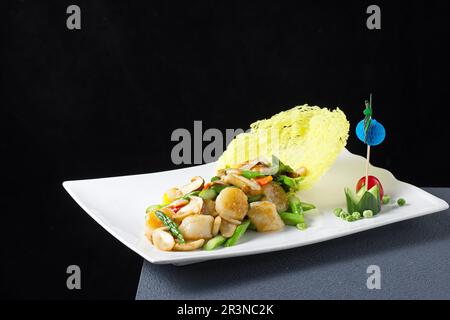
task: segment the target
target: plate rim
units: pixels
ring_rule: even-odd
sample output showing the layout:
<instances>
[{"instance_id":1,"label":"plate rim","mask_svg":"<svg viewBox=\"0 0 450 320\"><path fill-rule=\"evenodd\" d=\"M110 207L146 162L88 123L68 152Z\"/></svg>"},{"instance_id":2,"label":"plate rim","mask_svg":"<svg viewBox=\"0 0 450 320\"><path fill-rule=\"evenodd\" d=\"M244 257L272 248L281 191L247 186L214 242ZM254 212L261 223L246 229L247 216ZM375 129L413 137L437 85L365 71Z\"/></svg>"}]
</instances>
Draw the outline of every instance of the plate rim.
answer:
<instances>
[{"instance_id":1,"label":"plate rim","mask_svg":"<svg viewBox=\"0 0 450 320\"><path fill-rule=\"evenodd\" d=\"M446 201L412 184L397 179L389 170L375 166L371 167L384 171L389 174L398 182L427 195L433 201L432 206L426 207L405 217L395 217L391 219L385 220L374 221L370 224L360 225L350 229L345 229L318 239L312 239L301 243L295 242L279 244L270 247L228 251L225 249L232 249L224 247L225 251L209 252L209 256L194 256L190 255L185 257L180 256L163 258L163 257L156 258L145 252L137 246L130 244L117 232L112 228L102 219L84 204L82 200L77 195L72 188L72 184L83 182L123 178L171 172L206 166L212 166L217 162L212 162L206 164L190 166L189 167L156 172L118 176L89 179L69 180L62 182L62 186L66 191L83 210L95 221L115 238L123 244L146 260L154 264L164 264L183 265L195 263L217 259L221 259L251 255L261 254L270 252L287 250L310 245L335 239L388 225L447 210L450 206ZM343 151L353 156L365 158L359 155L351 153L346 147Z\"/></svg>"}]
</instances>

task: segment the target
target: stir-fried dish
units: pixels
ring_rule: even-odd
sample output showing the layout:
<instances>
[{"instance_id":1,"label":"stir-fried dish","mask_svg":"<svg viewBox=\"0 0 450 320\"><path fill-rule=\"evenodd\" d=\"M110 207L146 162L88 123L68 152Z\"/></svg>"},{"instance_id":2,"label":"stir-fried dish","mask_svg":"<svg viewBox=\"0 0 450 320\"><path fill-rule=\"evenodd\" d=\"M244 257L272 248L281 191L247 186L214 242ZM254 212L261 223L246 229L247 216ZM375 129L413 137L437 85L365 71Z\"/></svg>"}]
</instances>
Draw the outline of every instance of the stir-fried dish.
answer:
<instances>
[{"instance_id":1,"label":"stir-fried dish","mask_svg":"<svg viewBox=\"0 0 450 320\"><path fill-rule=\"evenodd\" d=\"M216 175L207 182L200 176L193 177L189 183L181 187L174 187L165 192L163 198L163 204L150 206L146 211L146 237L157 249L165 251L190 251L202 248L206 250L213 250L222 246L227 247L236 245L244 234L249 230L260 232L279 231L287 225L303 230L307 227L304 216L304 212L316 208L311 204L301 202L296 193L299 189L303 179L308 175L308 169L302 166L295 170L282 162L273 155L271 163L260 159L245 162L232 168L219 169Z\"/></svg>"}]
</instances>

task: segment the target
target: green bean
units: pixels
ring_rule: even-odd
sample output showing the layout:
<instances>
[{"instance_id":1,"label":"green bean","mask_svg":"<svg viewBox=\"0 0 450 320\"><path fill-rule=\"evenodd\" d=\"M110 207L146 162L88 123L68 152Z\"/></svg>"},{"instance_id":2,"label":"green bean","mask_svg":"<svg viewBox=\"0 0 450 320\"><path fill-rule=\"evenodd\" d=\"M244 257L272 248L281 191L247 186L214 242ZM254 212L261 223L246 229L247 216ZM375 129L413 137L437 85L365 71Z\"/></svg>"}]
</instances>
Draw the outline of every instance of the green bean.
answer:
<instances>
[{"instance_id":1,"label":"green bean","mask_svg":"<svg viewBox=\"0 0 450 320\"><path fill-rule=\"evenodd\" d=\"M199 197L200 197L205 200L212 200L216 198L218 194L217 193L216 191L210 188L203 190L199 193Z\"/></svg>"}]
</instances>

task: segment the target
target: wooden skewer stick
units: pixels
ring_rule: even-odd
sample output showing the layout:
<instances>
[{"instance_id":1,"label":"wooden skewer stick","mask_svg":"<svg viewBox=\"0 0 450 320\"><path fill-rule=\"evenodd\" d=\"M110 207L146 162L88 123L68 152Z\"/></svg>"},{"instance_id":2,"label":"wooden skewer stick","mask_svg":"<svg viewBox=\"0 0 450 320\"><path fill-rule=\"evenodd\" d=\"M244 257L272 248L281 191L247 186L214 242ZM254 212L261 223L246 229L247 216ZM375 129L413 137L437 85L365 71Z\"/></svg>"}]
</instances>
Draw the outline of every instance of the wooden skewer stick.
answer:
<instances>
[{"instance_id":1,"label":"wooden skewer stick","mask_svg":"<svg viewBox=\"0 0 450 320\"><path fill-rule=\"evenodd\" d=\"M366 189L368 192L368 176L370 161L370 145L367 145L367 153L366 160L365 177L365 183Z\"/></svg>"},{"instance_id":2,"label":"wooden skewer stick","mask_svg":"<svg viewBox=\"0 0 450 320\"><path fill-rule=\"evenodd\" d=\"M371 145L367 144L367 151L366 160L365 177L365 184L367 192L369 190L368 183L368 176L370 161L370 146ZM370 108L372 108L372 94L370 94L370 99L369 104L370 102Z\"/></svg>"}]
</instances>

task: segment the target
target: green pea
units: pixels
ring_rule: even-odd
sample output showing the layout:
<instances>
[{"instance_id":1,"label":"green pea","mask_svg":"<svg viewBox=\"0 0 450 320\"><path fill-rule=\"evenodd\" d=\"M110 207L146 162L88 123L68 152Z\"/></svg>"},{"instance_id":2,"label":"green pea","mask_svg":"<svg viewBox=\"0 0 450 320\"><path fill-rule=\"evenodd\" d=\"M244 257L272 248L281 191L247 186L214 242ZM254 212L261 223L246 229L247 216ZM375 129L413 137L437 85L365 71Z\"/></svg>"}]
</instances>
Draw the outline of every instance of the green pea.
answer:
<instances>
[{"instance_id":1,"label":"green pea","mask_svg":"<svg viewBox=\"0 0 450 320\"><path fill-rule=\"evenodd\" d=\"M340 217L340 215L343 210L342 208L335 208L333 211L335 215L335 216Z\"/></svg>"},{"instance_id":2,"label":"green pea","mask_svg":"<svg viewBox=\"0 0 450 320\"><path fill-rule=\"evenodd\" d=\"M349 215L344 219L348 222L352 222L355 221L355 217L354 219L353 215Z\"/></svg>"},{"instance_id":3,"label":"green pea","mask_svg":"<svg viewBox=\"0 0 450 320\"><path fill-rule=\"evenodd\" d=\"M298 224L297 223L296 228L300 230L304 230L307 229L307 224L304 222L302 222Z\"/></svg>"},{"instance_id":4,"label":"green pea","mask_svg":"<svg viewBox=\"0 0 450 320\"><path fill-rule=\"evenodd\" d=\"M340 218L345 219L349 216L349 213L348 213L343 210L343 212L342 210L339 216Z\"/></svg>"},{"instance_id":5,"label":"green pea","mask_svg":"<svg viewBox=\"0 0 450 320\"><path fill-rule=\"evenodd\" d=\"M389 204L391 200L391 197L388 195L384 195L382 199L382 203L385 204Z\"/></svg>"},{"instance_id":6,"label":"green pea","mask_svg":"<svg viewBox=\"0 0 450 320\"><path fill-rule=\"evenodd\" d=\"M361 219L361 214L358 212L354 212L353 211L352 216L354 219L354 220L358 220Z\"/></svg>"},{"instance_id":7,"label":"green pea","mask_svg":"<svg viewBox=\"0 0 450 320\"><path fill-rule=\"evenodd\" d=\"M404 206L406 204L406 200L402 198L400 198L397 200L397 204L400 206Z\"/></svg>"},{"instance_id":8,"label":"green pea","mask_svg":"<svg viewBox=\"0 0 450 320\"><path fill-rule=\"evenodd\" d=\"M373 217L373 211L371 210L365 210L363 213L363 217L365 218L369 218Z\"/></svg>"}]
</instances>

